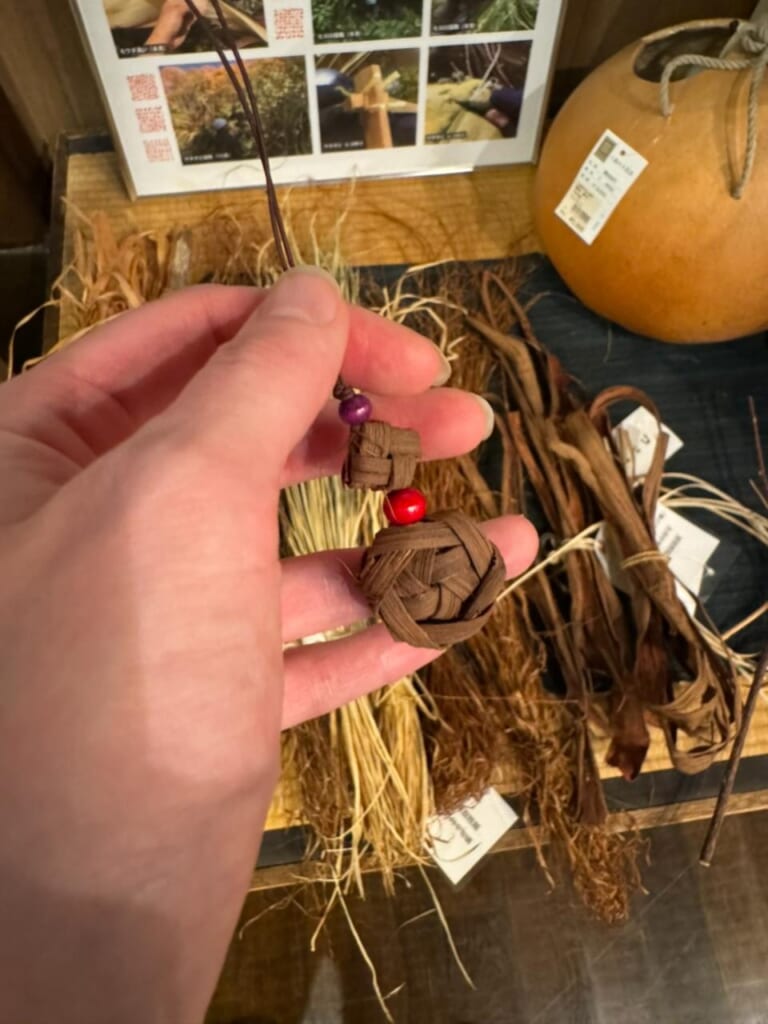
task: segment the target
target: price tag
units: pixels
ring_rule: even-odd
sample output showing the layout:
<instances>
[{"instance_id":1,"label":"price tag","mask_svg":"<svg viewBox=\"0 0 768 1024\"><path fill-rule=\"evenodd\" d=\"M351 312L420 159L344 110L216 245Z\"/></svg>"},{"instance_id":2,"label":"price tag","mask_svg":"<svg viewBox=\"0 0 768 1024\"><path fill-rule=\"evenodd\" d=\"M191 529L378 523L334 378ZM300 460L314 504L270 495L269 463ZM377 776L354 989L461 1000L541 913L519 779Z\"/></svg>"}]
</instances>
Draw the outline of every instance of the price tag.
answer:
<instances>
[{"instance_id":1,"label":"price tag","mask_svg":"<svg viewBox=\"0 0 768 1024\"><path fill-rule=\"evenodd\" d=\"M657 440L660 432L667 436L667 446L665 456L665 461L684 447L682 440L666 425L660 425L655 418L646 408L639 406L613 429L612 433L620 452L626 475L633 480L645 476L650 470Z\"/></svg>"},{"instance_id":2,"label":"price tag","mask_svg":"<svg viewBox=\"0 0 768 1024\"><path fill-rule=\"evenodd\" d=\"M707 575L713 571L707 565L720 544L720 540L671 509L658 504L654 524L654 535L659 551L667 555L669 568L675 579L677 596L692 616L696 613L695 596L699 595ZM627 592L630 588L626 574L621 566L620 557L615 551L604 525L596 535L597 557L615 587Z\"/></svg>"},{"instance_id":3,"label":"price tag","mask_svg":"<svg viewBox=\"0 0 768 1024\"><path fill-rule=\"evenodd\" d=\"M647 160L611 131L606 130L583 163L576 177L555 212L586 244L591 245L600 232L623 197L647 165Z\"/></svg>"},{"instance_id":4,"label":"price tag","mask_svg":"<svg viewBox=\"0 0 768 1024\"><path fill-rule=\"evenodd\" d=\"M518 816L495 789L489 788L479 800L468 801L452 814L432 817L427 824L427 847L432 857L451 882L456 884L482 859L517 820Z\"/></svg>"}]
</instances>

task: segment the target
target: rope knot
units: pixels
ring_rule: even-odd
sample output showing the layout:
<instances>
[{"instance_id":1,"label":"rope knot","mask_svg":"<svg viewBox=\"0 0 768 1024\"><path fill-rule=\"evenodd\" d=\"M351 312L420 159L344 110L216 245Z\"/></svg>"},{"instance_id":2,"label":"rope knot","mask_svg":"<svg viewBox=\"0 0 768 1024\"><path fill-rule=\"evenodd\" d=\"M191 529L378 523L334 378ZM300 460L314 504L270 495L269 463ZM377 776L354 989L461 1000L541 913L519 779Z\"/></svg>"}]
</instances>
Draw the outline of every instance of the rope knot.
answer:
<instances>
[{"instance_id":1,"label":"rope knot","mask_svg":"<svg viewBox=\"0 0 768 1024\"><path fill-rule=\"evenodd\" d=\"M441 649L465 640L481 629L489 617L505 580L505 568L500 552L470 519L458 512L445 512L406 527L393 526L380 531L365 555L359 583L374 612L380 616L394 638L417 647Z\"/></svg>"},{"instance_id":2,"label":"rope knot","mask_svg":"<svg viewBox=\"0 0 768 1024\"><path fill-rule=\"evenodd\" d=\"M768 19L762 19L758 21L747 23L739 35L739 42L742 48L746 51L753 54L762 54L768 47Z\"/></svg>"},{"instance_id":3,"label":"rope knot","mask_svg":"<svg viewBox=\"0 0 768 1024\"><path fill-rule=\"evenodd\" d=\"M660 82L660 103L662 115L666 118L670 116L672 109L670 98L670 82L675 71L682 67L696 67L706 70L740 71L748 69L751 73L747 110L747 139L744 160L740 176L731 189L731 197L740 199L749 180L753 169L757 146L759 103L759 92L768 62L768 19L761 19L756 22L742 22L718 58L695 53L682 54L672 59L665 65ZM742 47L743 56L726 56L738 46Z\"/></svg>"}]
</instances>

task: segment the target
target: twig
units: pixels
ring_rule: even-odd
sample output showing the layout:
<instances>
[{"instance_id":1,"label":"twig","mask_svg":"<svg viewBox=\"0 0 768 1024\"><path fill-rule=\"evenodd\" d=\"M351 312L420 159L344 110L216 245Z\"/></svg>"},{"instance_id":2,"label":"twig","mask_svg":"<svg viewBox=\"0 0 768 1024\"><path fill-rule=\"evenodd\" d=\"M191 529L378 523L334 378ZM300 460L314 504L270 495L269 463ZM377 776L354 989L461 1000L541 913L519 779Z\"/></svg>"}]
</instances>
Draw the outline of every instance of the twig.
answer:
<instances>
[{"instance_id":1,"label":"twig","mask_svg":"<svg viewBox=\"0 0 768 1024\"><path fill-rule=\"evenodd\" d=\"M767 473L759 427L755 404L753 397L749 396L748 400L751 420L754 436L758 470L758 482L762 491L762 500L768 504L768 473Z\"/></svg>"},{"instance_id":2,"label":"twig","mask_svg":"<svg viewBox=\"0 0 768 1024\"><path fill-rule=\"evenodd\" d=\"M715 808L700 855L699 862L702 866L709 867L712 861L720 832L726 812L728 802L733 790L740 762L750 725L758 700L764 676L768 671L768 645L766 645L759 659L743 712L742 722L733 746L725 773L722 781Z\"/></svg>"}]
</instances>

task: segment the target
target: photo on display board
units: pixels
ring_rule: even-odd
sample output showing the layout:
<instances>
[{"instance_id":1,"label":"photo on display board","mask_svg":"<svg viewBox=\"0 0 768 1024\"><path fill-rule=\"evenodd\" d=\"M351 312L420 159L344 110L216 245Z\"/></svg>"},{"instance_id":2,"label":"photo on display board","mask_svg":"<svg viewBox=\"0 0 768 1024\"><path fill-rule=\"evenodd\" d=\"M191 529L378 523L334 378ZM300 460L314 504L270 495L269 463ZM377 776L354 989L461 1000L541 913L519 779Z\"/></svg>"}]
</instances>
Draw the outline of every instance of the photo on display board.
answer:
<instances>
[{"instance_id":1,"label":"photo on display board","mask_svg":"<svg viewBox=\"0 0 768 1024\"><path fill-rule=\"evenodd\" d=\"M422 10L422 0L312 0L312 11L314 38L317 43L354 40L395 39L415 36L421 34Z\"/></svg>"},{"instance_id":2,"label":"photo on display board","mask_svg":"<svg viewBox=\"0 0 768 1024\"><path fill-rule=\"evenodd\" d=\"M531 43L527 40L500 44L489 43L434 47L430 49L425 119L425 142L435 144L462 141L493 141L516 136L522 107Z\"/></svg>"},{"instance_id":3,"label":"photo on display board","mask_svg":"<svg viewBox=\"0 0 768 1024\"><path fill-rule=\"evenodd\" d=\"M209 52L213 49L210 37L203 26L197 24L184 0L102 0L118 57L130 57L179 53ZM268 45L263 0L222 0L221 4L229 31L239 48L251 48ZM211 0L196 0L196 4L219 41L224 45L222 34Z\"/></svg>"},{"instance_id":4,"label":"photo on display board","mask_svg":"<svg viewBox=\"0 0 768 1024\"><path fill-rule=\"evenodd\" d=\"M476 32L501 32L534 31L539 4L539 0L431 0L431 30L433 34L465 33Z\"/></svg>"},{"instance_id":5,"label":"photo on display board","mask_svg":"<svg viewBox=\"0 0 768 1024\"><path fill-rule=\"evenodd\" d=\"M165 66L160 69L163 84L183 164L250 159L257 157L253 136L230 81L220 62ZM303 57L271 58L246 61L246 67L257 99L269 156L273 158L311 153L311 147L305 62Z\"/></svg>"},{"instance_id":6,"label":"photo on display board","mask_svg":"<svg viewBox=\"0 0 768 1024\"><path fill-rule=\"evenodd\" d=\"M328 152L356 149L376 149L415 145L418 92L419 52L416 48L339 54L317 55L315 76L322 151Z\"/></svg>"}]
</instances>

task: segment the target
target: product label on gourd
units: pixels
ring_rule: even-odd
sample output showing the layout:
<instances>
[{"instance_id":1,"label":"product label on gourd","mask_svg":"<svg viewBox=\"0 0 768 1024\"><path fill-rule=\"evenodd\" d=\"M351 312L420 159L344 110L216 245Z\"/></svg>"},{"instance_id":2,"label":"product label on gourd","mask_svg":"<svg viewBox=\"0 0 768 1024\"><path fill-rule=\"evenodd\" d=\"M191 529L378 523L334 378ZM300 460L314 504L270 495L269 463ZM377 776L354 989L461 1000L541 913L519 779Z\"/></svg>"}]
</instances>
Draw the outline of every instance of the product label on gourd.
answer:
<instances>
[{"instance_id":1,"label":"product label on gourd","mask_svg":"<svg viewBox=\"0 0 768 1024\"><path fill-rule=\"evenodd\" d=\"M455 885L487 854L496 843L517 821L518 816L496 789L490 788L477 800L468 800L451 814L433 817L428 821L426 845L437 865Z\"/></svg>"},{"instance_id":2,"label":"product label on gourd","mask_svg":"<svg viewBox=\"0 0 768 1024\"><path fill-rule=\"evenodd\" d=\"M583 163L577 175L555 212L587 245L592 244L621 200L647 165L647 160L610 130L606 130Z\"/></svg>"}]
</instances>

